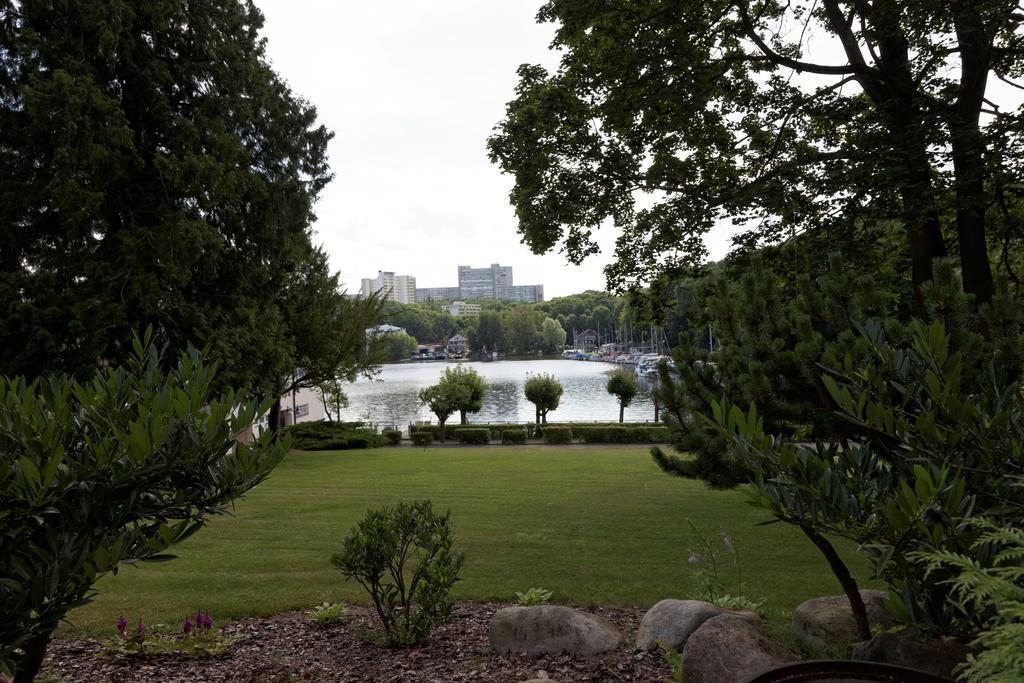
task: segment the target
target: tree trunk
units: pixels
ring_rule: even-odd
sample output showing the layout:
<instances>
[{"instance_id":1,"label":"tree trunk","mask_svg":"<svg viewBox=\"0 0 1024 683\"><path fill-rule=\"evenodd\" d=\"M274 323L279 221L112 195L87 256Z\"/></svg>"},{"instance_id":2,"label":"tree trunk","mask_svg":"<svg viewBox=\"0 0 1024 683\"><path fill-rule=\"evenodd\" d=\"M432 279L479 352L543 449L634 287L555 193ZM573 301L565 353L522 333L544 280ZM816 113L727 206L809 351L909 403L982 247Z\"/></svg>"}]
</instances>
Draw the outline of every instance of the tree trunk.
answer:
<instances>
[{"instance_id":1,"label":"tree trunk","mask_svg":"<svg viewBox=\"0 0 1024 683\"><path fill-rule=\"evenodd\" d=\"M933 278L933 260L946 256L947 252L936 205L930 164L924 147L916 143L910 130L912 123L907 120L915 116L912 108L906 104L906 111L898 115L895 137L902 138L899 150L903 166L900 183L904 222L907 231L912 267L911 277L918 309L923 311L924 303L920 287Z\"/></svg>"},{"instance_id":2,"label":"tree trunk","mask_svg":"<svg viewBox=\"0 0 1024 683\"><path fill-rule=\"evenodd\" d=\"M954 185L957 201L957 233L961 264L962 279L965 292L973 294L977 305L991 301L993 291L993 278L989 261L986 237L984 170L983 152L984 142L976 124L965 123L955 127L951 134L955 179Z\"/></svg>"},{"instance_id":3,"label":"tree trunk","mask_svg":"<svg viewBox=\"0 0 1024 683\"><path fill-rule=\"evenodd\" d=\"M439 441L443 443L445 438L445 423L447 418L443 419L439 419Z\"/></svg>"},{"instance_id":4,"label":"tree trunk","mask_svg":"<svg viewBox=\"0 0 1024 683\"><path fill-rule=\"evenodd\" d=\"M47 647L50 641L53 629L52 628L28 640L22 647L24 654L15 658L16 671L13 679L14 683L32 683L42 666Z\"/></svg>"},{"instance_id":5,"label":"tree trunk","mask_svg":"<svg viewBox=\"0 0 1024 683\"><path fill-rule=\"evenodd\" d=\"M619 423L624 423L624 409L625 405L620 402L620 406Z\"/></svg>"},{"instance_id":6,"label":"tree trunk","mask_svg":"<svg viewBox=\"0 0 1024 683\"><path fill-rule=\"evenodd\" d=\"M541 422L541 411L539 405L539 404L535 407L535 412L536 424L540 424Z\"/></svg>"},{"instance_id":7,"label":"tree trunk","mask_svg":"<svg viewBox=\"0 0 1024 683\"><path fill-rule=\"evenodd\" d=\"M910 43L900 27L898 6L894 3L877 4L869 19L877 33L878 61L878 74L861 73L856 78L885 121L898 161L893 165L898 174L897 183L901 195L904 225L907 231L912 268L912 278L917 306L923 312L924 303L920 288L923 283L932 280L932 261L947 254L937 208L923 112L915 99L919 86L910 68ZM831 29L842 41L847 57L851 63L864 65L864 57L859 43L838 1L830 0L824 4Z\"/></svg>"},{"instance_id":8,"label":"tree trunk","mask_svg":"<svg viewBox=\"0 0 1024 683\"><path fill-rule=\"evenodd\" d=\"M839 581L850 603L851 609L859 638L863 641L871 639L871 630L866 611L866 607L855 580L829 541L822 535L814 529L800 524L801 529L822 553L828 562L834 574Z\"/></svg>"},{"instance_id":9,"label":"tree trunk","mask_svg":"<svg viewBox=\"0 0 1024 683\"><path fill-rule=\"evenodd\" d=\"M993 282L987 247L985 214L988 204L985 191L985 169L986 141L978 125L992 62L993 36L978 8L972 3L955 3L952 10L960 57L960 87L955 105L948 121L954 170L957 213L957 231L964 291L974 295L977 304L990 302L993 292Z\"/></svg>"},{"instance_id":10,"label":"tree trunk","mask_svg":"<svg viewBox=\"0 0 1024 683\"><path fill-rule=\"evenodd\" d=\"M463 409L464 410L460 410L460 424L462 425L466 425L467 423L467 411Z\"/></svg>"},{"instance_id":11,"label":"tree trunk","mask_svg":"<svg viewBox=\"0 0 1024 683\"><path fill-rule=\"evenodd\" d=\"M268 428L275 437L280 434L280 426L281 404L280 397L278 397L272 405L268 413Z\"/></svg>"},{"instance_id":12,"label":"tree trunk","mask_svg":"<svg viewBox=\"0 0 1024 683\"><path fill-rule=\"evenodd\" d=\"M547 417L548 410L545 410L541 411L541 420L542 424L546 425L546 415Z\"/></svg>"}]
</instances>

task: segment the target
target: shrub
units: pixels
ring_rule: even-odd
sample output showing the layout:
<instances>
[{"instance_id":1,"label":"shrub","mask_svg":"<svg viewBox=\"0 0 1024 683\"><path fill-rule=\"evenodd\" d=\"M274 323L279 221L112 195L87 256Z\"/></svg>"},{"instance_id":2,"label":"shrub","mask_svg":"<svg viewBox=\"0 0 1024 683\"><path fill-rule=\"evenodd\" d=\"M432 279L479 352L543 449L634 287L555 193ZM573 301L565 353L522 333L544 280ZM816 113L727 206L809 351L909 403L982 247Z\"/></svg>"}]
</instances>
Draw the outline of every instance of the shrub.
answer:
<instances>
[{"instance_id":1,"label":"shrub","mask_svg":"<svg viewBox=\"0 0 1024 683\"><path fill-rule=\"evenodd\" d=\"M331 603L325 602L315 607L306 613L319 625L324 626L342 622L347 607L341 603Z\"/></svg>"},{"instance_id":2,"label":"shrub","mask_svg":"<svg viewBox=\"0 0 1024 683\"><path fill-rule=\"evenodd\" d=\"M568 427L550 427L545 427L541 430L544 441L549 444L566 444L572 442L572 428Z\"/></svg>"},{"instance_id":3,"label":"shrub","mask_svg":"<svg viewBox=\"0 0 1024 683\"><path fill-rule=\"evenodd\" d=\"M383 430L382 435L386 440L389 445L393 446L397 446L401 443L402 433L400 430Z\"/></svg>"},{"instance_id":4,"label":"shrub","mask_svg":"<svg viewBox=\"0 0 1024 683\"><path fill-rule=\"evenodd\" d=\"M29 681L38 670L53 630L69 610L91 600L94 583L125 561L169 559L164 550L196 533L212 514L224 513L232 501L265 479L288 451L288 437L272 445L269 433L247 444L238 441L260 415L260 409L231 392L218 399L209 392L216 373L204 363L203 354L191 348L167 371L147 331L145 340L134 339L134 354L124 367L98 370L93 380L84 384L63 376L28 383L22 379L0 379L0 499L4 502L0 544L0 672Z\"/></svg>"},{"instance_id":5,"label":"shrub","mask_svg":"<svg viewBox=\"0 0 1024 683\"><path fill-rule=\"evenodd\" d=\"M490 437L490 430L485 428L477 428L459 428L454 431L456 438L460 443L467 444L475 444L479 445L488 444Z\"/></svg>"},{"instance_id":6,"label":"shrub","mask_svg":"<svg viewBox=\"0 0 1024 683\"><path fill-rule=\"evenodd\" d=\"M670 436L667 427L660 425L613 425L599 426L581 425L572 427L574 437L582 440L586 443L604 443L615 444L638 443L650 443L668 440Z\"/></svg>"},{"instance_id":7,"label":"shrub","mask_svg":"<svg viewBox=\"0 0 1024 683\"><path fill-rule=\"evenodd\" d=\"M386 445L387 441L385 437L376 433L373 429L362 427L360 422L339 422L320 421L299 424L287 427L284 431L292 437L293 449L312 451L327 450L342 450L376 448Z\"/></svg>"},{"instance_id":8,"label":"shrub","mask_svg":"<svg viewBox=\"0 0 1024 683\"><path fill-rule=\"evenodd\" d=\"M503 444L525 444L527 440L527 433L525 429L508 429L501 432L501 440Z\"/></svg>"},{"instance_id":9,"label":"shrub","mask_svg":"<svg viewBox=\"0 0 1024 683\"><path fill-rule=\"evenodd\" d=\"M543 605L548 603L552 595L552 591L541 588L534 587L529 589L524 593L516 592L516 601L519 606L528 606Z\"/></svg>"},{"instance_id":10,"label":"shrub","mask_svg":"<svg viewBox=\"0 0 1024 683\"><path fill-rule=\"evenodd\" d=\"M434 434L430 431L416 431L411 434L411 439L415 446L427 446L432 444L434 440Z\"/></svg>"},{"instance_id":11,"label":"shrub","mask_svg":"<svg viewBox=\"0 0 1024 683\"><path fill-rule=\"evenodd\" d=\"M372 510L352 529L344 540L342 551L332 556L331 561L349 578L354 579L367 590L382 624L384 643L395 646L412 646L425 640L434 626L450 619L452 603L449 592L456 581L464 556L452 552L453 533L448 514L435 516L430 501L403 502L395 506Z\"/></svg>"},{"instance_id":12,"label":"shrub","mask_svg":"<svg viewBox=\"0 0 1024 683\"><path fill-rule=\"evenodd\" d=\"M984 517L1001 528L1019 524L1024 495L1018 473L1024 469L1024 411L1016 379L1002 379L996 366L989 367L989 383L969 388L962 355L951 351L950 339L941 323L912 325L913 339L908 345L891 345L879 325L870 322L858 330L872 352L857 362L850 355L821 379L840 416L858 438L798 444L765 432L763 420L754 407L744 412L725 401L714 407L716 422L741 458L758 472L748 492L754 502L780 520L798 526L827 557L849 598L864 632L868 632L864 607L852 578L825 535L851 539L869 558L874 574L888 582L891 597L886 606L901 620L929 634L972 638L985 624L987 613L950 599L951 567L916 563L913 558L939 549L984 564L993 551L990 544L979 544L972 518ZM1014 571L1021 572L1024 556L1014 558Z\"/></svg>"},{"instance_id":13,"label":"shrub","mask_svg":"<svg viewBox=\"0 0 1024 683\"><path fill-rule=\"evenodd\" d=\"M969 656L957 673L968 683L1024 681L1024 586L1021 579L1021 559L1024 555L1024 529L1017 527L1001 527L986 520L978 520L973 525L980 533L972 548L972 556L941 550L913 553L909 560L923 564L929 572L952 572L948 584L951 588L950 598L965 612L983 615L985 620L972 644L978 652ZM985 558L984 564L978 561L979 556Z\"/></svg>"},{"instance_id":14,"label":"shrub","mask_svg":"<svg viewBox=\"0 0 1024 683\"><path fill-rule=\"evenodd\" d=\"M433 437L436 440L440 438L440 427L436 425L410 425L410 435L417 433L430 433Z\"/></svg>"}]
</instances>

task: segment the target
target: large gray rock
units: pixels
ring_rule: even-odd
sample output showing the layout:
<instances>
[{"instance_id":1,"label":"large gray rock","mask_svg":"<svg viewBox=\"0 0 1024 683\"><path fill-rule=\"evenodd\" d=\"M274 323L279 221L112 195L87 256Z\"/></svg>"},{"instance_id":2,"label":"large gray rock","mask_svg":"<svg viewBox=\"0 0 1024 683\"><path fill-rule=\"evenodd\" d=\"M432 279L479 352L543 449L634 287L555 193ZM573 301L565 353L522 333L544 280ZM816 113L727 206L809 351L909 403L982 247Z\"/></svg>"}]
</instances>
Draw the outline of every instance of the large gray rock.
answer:
<instances>
[{"instance_id":1,"label":"large gray rock","mask_svg":"<svg viewBox=\"0 0 1024 683\"><path fill-rule=\"evenodd\" d=\"M492 617L489 630L490 643L493 649L500 654L521 653L531 656L542 654L566 652L582 655L591 655L614 649L622 645L623 637L612 624L600 617L562 606L544 605L527 607L512 607L501 609Z\"/></svg>"},{"instance_id":2,"label":"large gray rock","mask_svg":"<svg viewBox=\"0 0 1024 683\"><path fill-rule=\"evenodd\" d=\"M965 660L972 651L967 645L953 640L941 639L921 640L891 632L883 632L858 645L853 654L853 659L897 665L919 670L938 676L953 679L953 672L956 666Z\"/></svg>"},{"instance_id":3,"label":"large gray rock","mask_svg":"<svg viewBox=\"0 0 1024 683\"><path fill-rule=\"evenodd\" d=\"M846 595L813 598L804 602L794 611L793 622L798 642L810 655L817 657L846 657L849 653L849 647L861 640L857 632L856 625L848 599ZM895 623L881 605L887 594L884 590L861 590L860 593L865 603L868 619L872 625L887 628Z\"/></svg>"},{"instance_id":4,"label":"large gray rock","mask_svg":"<svg viewBox=\"0 0 1024 683\"><path fill-rule=\"evenodd\" d=\"M726 613L708 619L688 638L682 652L682 661L687 683L742 683L770 669L795 660L795 656L766 637L757 622L739 615Z\"/></svg>"},{"instance_id":5,"label":"large gray rock","mask_svg":"<svg viewBox=\"0 0 1024 683\"><path fill-rule=\"evenodd\" d=\"M660 642L678 650L684 645L688 637L705 621L722 613L719 609L707 601L667 599L659 602L649 609L641 621L636 638L636 647L645 650Z\"/></svg>"}]
</instances>

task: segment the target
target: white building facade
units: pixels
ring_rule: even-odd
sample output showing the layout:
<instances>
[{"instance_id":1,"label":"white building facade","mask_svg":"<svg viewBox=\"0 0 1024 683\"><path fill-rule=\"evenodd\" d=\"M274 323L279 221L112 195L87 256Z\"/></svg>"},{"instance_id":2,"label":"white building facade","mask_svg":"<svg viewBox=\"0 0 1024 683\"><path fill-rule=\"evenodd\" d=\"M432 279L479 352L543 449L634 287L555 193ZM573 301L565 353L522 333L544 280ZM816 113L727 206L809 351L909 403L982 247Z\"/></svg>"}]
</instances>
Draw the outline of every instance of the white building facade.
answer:
<instances>
[{"instance_id":1,"label":"white building facade","mask_svg":"<svg viewBox=\"0 0 1024 683\"><path fill-rule=\"evenodd\" d=\"M446 305L441 307L446 311L452 315L457 317L462 316L479 316L481 312L481 304L469 303L461 301L456 301L451 304Z\"/></svg>"},{"instance_id":2,"label":"white building facade","mask_svg":"<svg viewBox=\"0 0 1024 683\"><path fill-rule=\"evenodd\" d=\"M379 271L376 278L363 278L361 282L360 295L365 298L376 292L383 291L385 299L404 304L414 303L416 299L416 280L414 276L406 275L398 275L390 271Z\"/></svg>"}]
</instances>

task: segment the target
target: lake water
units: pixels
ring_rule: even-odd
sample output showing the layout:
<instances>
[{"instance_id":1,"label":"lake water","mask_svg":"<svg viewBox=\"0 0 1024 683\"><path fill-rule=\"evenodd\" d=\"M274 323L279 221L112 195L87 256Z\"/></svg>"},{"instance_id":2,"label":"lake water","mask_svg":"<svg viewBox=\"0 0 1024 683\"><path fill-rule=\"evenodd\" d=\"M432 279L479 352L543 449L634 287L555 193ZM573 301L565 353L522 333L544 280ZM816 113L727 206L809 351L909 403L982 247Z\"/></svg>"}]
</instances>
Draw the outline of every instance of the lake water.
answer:
<instances>
[{"instance_id":1,"label":"lake water","mask_svg":"<svg viewBox=\"0 0 1024 683\"><path fill-rule=\"evenodd\" d=\"M548 415L548 421L618 421L618 404L616 398L606 392L607 377L617 367L607 363L557 359L553 360L501 360L493 362L465 362L466 366L474 369L487 380L488 386L481 412L469 415L469 422L526 422L535 420L535 408L524 396L524 383L531 374L547 373L557 377L564 389L559 408ZM342 420L360 420L404 426L418 420L436 421L436 417L418 401L417 395L420 390L437 382L446 367L454 364L442 362L386 364L376 380L361 380L345 388L351 405L342 414ZM625 412L625 421L653 421L654 415L651 380L640 378L638 394ZM457 414L450 419L458 421Z\"/></svg>"}]
</instances>

